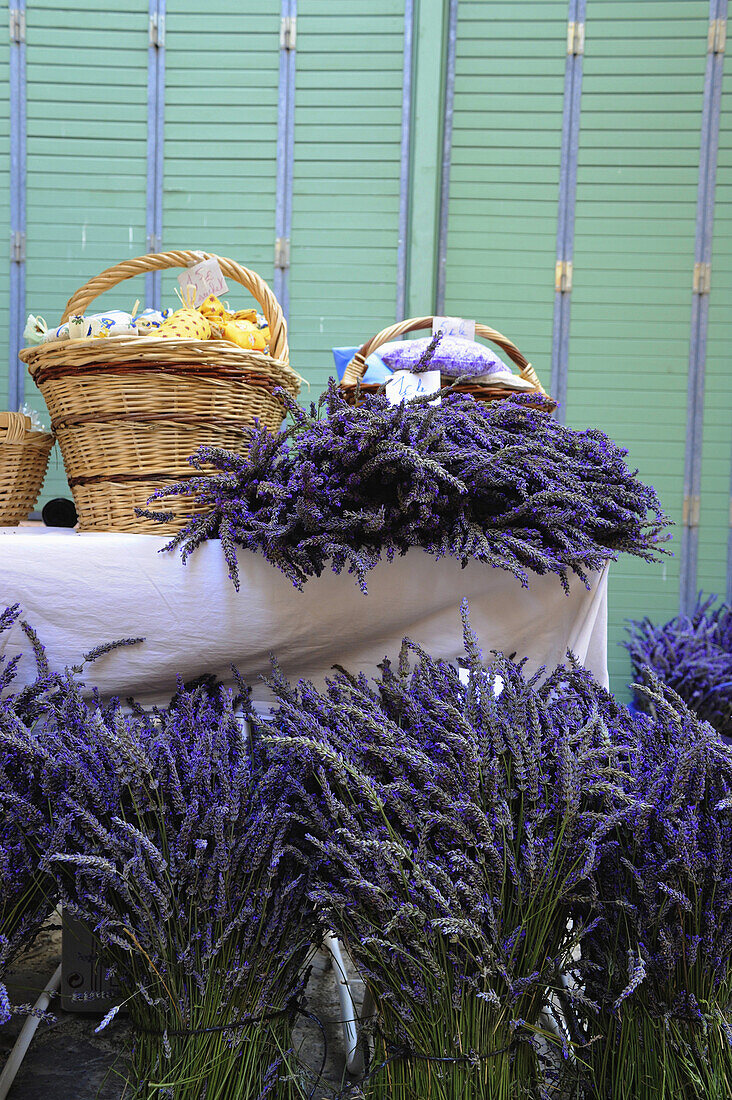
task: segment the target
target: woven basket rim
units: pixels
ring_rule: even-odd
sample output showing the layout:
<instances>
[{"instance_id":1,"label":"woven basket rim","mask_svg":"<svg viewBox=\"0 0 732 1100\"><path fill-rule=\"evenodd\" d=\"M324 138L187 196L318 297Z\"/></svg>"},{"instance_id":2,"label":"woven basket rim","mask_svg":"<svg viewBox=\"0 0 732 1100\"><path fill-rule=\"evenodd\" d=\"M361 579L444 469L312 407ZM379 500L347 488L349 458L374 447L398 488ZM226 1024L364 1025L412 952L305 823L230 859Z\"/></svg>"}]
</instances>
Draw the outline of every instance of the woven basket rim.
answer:
<instances>
[{"instance_id":1,"label":"woven basket rim","mask_svg":"<svg viewBox=\"0 0 732 1100\"><path fill-rule=\"evenodd\" d=\"M143 365L146 352L153 361L159 354L162 360L175 358L179 362L200 362L201 358L225 357L234 363L251 359L260 360L263 368L271 364L295 373L287 360L278 359L267 353L253 349L246 349L226 340L197 340L120 335L102 339L86 338L75 340L57 340L20 349L19 358L28 365L31 375L37 371L44 360L49 359L55 364L57 360L66 358L71 354L75 361L68 366L97 363L102 367L108 362L122 359L121 351L125 353L125 361L134 361L136 351L138 360ZM111 361L109 356L110 349L113 355Z\"/></svg>"},{"instance_id":2,"label":"woven basket rim","mask_svg":"<svg viewBox=\"0 0 732 1100\"><path fill-rule=\"evenodd\" d=\"M55 434L52 432L48 432L36 430L27 431L23 439L18 441L10 442L0 438L0 446L13 447L20 447L28 445L39 446L44 444L50 441L55 443Z\"/></svg>"},{"instance_id":3,"label":"woven basket rim","mask_svg":"<svg viewBox=\"0 0 732 1100\"><path fill-rule=\"evenodd\" d=\"M90 379L120 370L130 374L148 375L157 379L169 372L199 378L234 380L239 373L243 380L255 384L253 376L258 377L271 389L279 385L294 396L298 394L302 379L289 363L253 349L243 349L225 340L198 341L119 336L100 340L83 340L55 342L23 349L18 354L26 364L33 381L42 387L45 380L43 376L48 370L57 378L84 374Z\"/></svg>"}]
</instances>

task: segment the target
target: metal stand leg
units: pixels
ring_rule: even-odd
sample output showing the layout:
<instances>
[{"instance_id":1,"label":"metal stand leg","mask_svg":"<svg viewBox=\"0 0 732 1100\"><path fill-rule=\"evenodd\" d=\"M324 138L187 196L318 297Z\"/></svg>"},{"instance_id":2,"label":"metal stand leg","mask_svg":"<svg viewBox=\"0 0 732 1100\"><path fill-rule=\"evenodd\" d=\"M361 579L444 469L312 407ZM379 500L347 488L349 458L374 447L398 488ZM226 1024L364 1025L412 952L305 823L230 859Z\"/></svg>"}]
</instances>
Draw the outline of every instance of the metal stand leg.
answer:
<instances>
[{"instance_id":1,"label":"metal stand leg","mask_svg":"<svg viewBox=\"0 0 732 1100\"><path fill-rule=\"evenodd\" d=\"M330 953L333 963L340 1005L340 1015L346 1054L346 1069L350 1075L360 1075L364 1069L364 1056L359 1040L356 1011L350 989L348 977L339 942L332 933L327 933L324 940L324 947Z\"/></svg>"}]
</instances>

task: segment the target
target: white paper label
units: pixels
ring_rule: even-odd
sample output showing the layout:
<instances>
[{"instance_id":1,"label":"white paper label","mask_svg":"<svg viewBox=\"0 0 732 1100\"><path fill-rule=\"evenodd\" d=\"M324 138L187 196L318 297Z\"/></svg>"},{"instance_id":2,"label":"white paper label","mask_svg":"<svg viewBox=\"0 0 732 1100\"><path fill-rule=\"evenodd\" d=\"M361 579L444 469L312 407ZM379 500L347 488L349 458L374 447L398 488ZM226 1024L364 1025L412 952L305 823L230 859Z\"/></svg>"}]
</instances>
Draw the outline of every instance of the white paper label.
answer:
<instances>
[{"instance_id":1,"label":"white paper label","mask_svg":"<svg viewBox=\"0 0 732 1100\"><path fill-rule=\"evenodd\" d=\"M493 692L494 698L500 697L504 687L504 681L500 674L495 674L493 678ZM468 668L461 666L458 670L459 681L466 686L470 683L471 674Z\"/></svg>"},{"instance_id":2,"label":"white paper label","mask_svg":"<svg viewBox=\"0 0 732 1100\"><path fill-rule=\"evenodd\" d=\"M433 317L432 335L440 331L446 336L460 336L472 341L475 339L475 320L470 320L454 317Z\"/></svg>"},{"instance_id":3,"label":"white paper label","mask_svg":"<svg viewBox=\"0 0 732 1100\"><path fill-rule=\"evenodd\" d=\"M178 278L184 300L188 301L186 287L192 285L195 289L195 298L193 302L194 307L198 307L209 295L220 296L228 291L228 287L216 257L211 257L183 271Z\"/></svg>"},{"instance_id":4,"label":"white paper label","mask_svg":"<svg viewBox=\"0 0 732 1100\"><path fill-rule=\"evenodd\" d=\"M441 374L439 370L416 373L405 370L397 370L386 383L385 391L390 404L396 404L425 394L438 393L441 387ZM438 396L432 404L439 404L441 400Z\"/></svg>"}]
</instances>

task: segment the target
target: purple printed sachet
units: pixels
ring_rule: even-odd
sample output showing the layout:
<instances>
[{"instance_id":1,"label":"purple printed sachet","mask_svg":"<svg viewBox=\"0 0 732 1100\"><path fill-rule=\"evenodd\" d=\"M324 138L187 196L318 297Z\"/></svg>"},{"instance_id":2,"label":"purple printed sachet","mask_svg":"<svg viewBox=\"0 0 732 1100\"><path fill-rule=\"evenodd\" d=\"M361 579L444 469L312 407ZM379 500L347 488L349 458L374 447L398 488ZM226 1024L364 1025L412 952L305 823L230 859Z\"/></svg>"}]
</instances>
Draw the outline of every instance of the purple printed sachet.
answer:
<instances>
[{"instance_id":1,"label":"purple printed sachet","mask_svg":"<svg viewBox=\"0 0 732 1100\"><path fill-rule=\"evenodd\" d=\"M448 378L466 377L473 381L507 385L517 389L531 389L531 385L512 373L510 369L494 351L476 342L460 336L443 335L426 364L420 366L420 362L432 341L432 337L400 341L380 350L381 358L392 371L439 370Z\"/></svg>"}]
</instances>

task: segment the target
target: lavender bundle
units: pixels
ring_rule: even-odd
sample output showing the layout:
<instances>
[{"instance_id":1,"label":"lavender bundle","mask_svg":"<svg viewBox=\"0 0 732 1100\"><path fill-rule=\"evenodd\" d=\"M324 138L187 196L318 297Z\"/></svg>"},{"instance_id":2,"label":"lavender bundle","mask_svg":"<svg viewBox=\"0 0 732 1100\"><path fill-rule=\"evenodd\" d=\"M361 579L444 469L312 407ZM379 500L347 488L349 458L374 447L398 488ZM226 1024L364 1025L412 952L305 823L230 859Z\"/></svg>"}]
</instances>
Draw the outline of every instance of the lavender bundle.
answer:
<instances>
[{"instance_id":1,"label":"lavender bundle","mask_svg":"<svg viewBox=\"0 0 732 1100\"><path fill-rule=\"evenodd\" d=\"M647 618L629 624L630 641L623 643L630 653L634 679L642 680L645 668L650 668L661 681L679 695L690 708L724 735L732 737L732 607L725 602L715 606L718 597L712 596L705 601L700 593L695 610L690 616L678 615L662 626L656 626ZM648 696L639 691L635 696L637 705L643 710L650 706Z\"/></svg>"},{"instance_id":2,"label":"lavender bundle","mask_svg":"<svg viewBox=\"0 0 732 1100\"><path fill-rule=\"evenodd\" d=\"M600 1028L604 1040L589 1047L597 1100L722 1100L732 1095L732 751L709 725L699 721L680 699L656 682L646 690L656 717L637 722L641 742L628 767L634 781L634 804L605 850L597 878L603 919L581 945L587 970L586 994L601 1007Z\"/></svg>"},{"instance_id":3,"label":"lavender bundle","mask_svg":"<svg viewBox=\"0 0 732 1100\"><path fill-rule=\"evenodd\" d=\"M56 877L64 910L90 924L110 956L135 1037L131 1070L136 1096L210 1100L301 1095L291 1064L291 1028L316 932L312 908L306 902L307 871L290 841L291 818L282 793L281 765L268 766L259 752L252 750L227 694L181 688L170 710L105 721L90 713L86 754L67 761L68 787L48 793L58 806L54 833L43 865ZM55 736L44 730L33 738L38 754L57 752Z\"/></svg>"},{"instance_id":4,"label":"lavender bundle","mask_svg":"<svg viewBox=\"0 0 732 1100\"><path fill-rule=\"evenodd\" d=\"M95 696L86 701L76 671L52 676L36 638L31 638L42 666L36 684L0 702L0 795L8 827L27 838L28 866L52 885L66 912L86 922L103 945L132 1024L131 1081L133 1094L145 1098L244 1100L272 1095L293 1099L302 1093L292 1061L291 1029L317 930L312 908L306 901L307 869L290 841L291 817L283 791L282 766L268 764L258 746L251 746L229 693L207 683L190 690L181 685L166 711L124 713L117 700L104 707ZM107 1026L118 1010L116 1005L99 1027ZM88 657L99 657L111 647L103 646Z\"/></svg>"},{"instance_id":5,"label":"lavender bundle","mask_svg":"<svg viewBox=\"0 0 732 1100\"><path fill-rule=\"evenodd\" d=\"M376 1005L375 1068L364 1086L368 1097L395 1100L452 1100L456 1097L500 1100L557 1095L558 1062L547 1058L547 1048L570 1057L570 1040L547 1013L555 997L565 1002L582 994L565 990L561 975L572 970L579 945L592 919L577 915L593 900L593 876L603 841L628 799L619 762L624 750L607 723L629 728L632 721L588 675L573 667L559 671L544 684L524 677L521 666L499 656L487 670L466 623L469 683L464 687L455 668L405 641L398 669L386 662L374 686L341 671L321 694L305 681L292 687L277 672L271 682L280 704L270 722L256 722L272 753L289 769L316 872L311 898L344 941Z\"/></svg>"},{"instance_id":6,"label":"lavender bundle","mask_svg":"<svg viewBox=\"0 0 732 1100\"><path fill-rule=\"evenodd\" d=\"M10 753L0 746L0 806L2 814L2 841L0 845L0 1025L8 1021L13 1011L2 977L17 953L31 942L35 934L53 908L54 898L39 868L37 856L29 842L28 833L14 811L14 793L9 792L6 780L9 772L13 773L13 792L19 787L25 796L33 776L27 776ZM3 656L0 660L0 698L0 724L0 731L4 731L11 720L16 718L16 708L10 691L18 658L8 661ZM17 605L0 613L0 632L7 630L19 619L20 610Z\"/></svg>"},{"instance_id":7,"label":"lavender bundle","mask_svg":"<svg viewBox=\"0 0 732 1100\"><path fill-rule=\"evenodd\" d=\"M91 707L83 698L79 676L84 666L116 648L137 643L142 639L125 639L103 645L85 655L81 666L55 673L49 667L44 648L30 625L20 618L21 610L16 604L0 614L0 632L19 622L28 640L36 662L37 675L33 683L15 691L15 672L21 653L9 660L0 657L0 806L2 814L2 843L0 847L0 977L21 948L27 947L57 903L59 894L53 877L41 867L41 855L51 843L53 815L49 795L63 789L69 778L69 761L83 760L88 751L89 731L95 721L109 722L118 708L117 700L104 707L95 695ZM6 1020L10 1012L30 1012L31 1005L10 1006L4 985L0 985L0 1024ZM36 730L53 730L53 750L38 754L34 749Z\"/></svg>"},{"instance_id":8,"label":"lavender bundle","mask_svg":"<svg viewBox=\"0 0 732 1100\"><path fill-rule=\"evenodd\" d=\"M546 412L529 407L521 396L497 403L481 403L466 395L444 392L440 406L428 405L429 397L391 406L384 395L368 396L359 407L348 406L333 384L308 413L286 397L293 424L281 434L255 429L246 457L206 446L189 460L199 471L212 466L216 471L158 492L153 500L177 493L196 496L198 514L166 547L180 547L184 561L205 539L220 538L233 582L238 585L236 546L261 553L299 587L329 566L337 573L347 568L366 592L366 574L380 560L419 546L437 556L452 554L465 565L471 558L511 572L526 586L530 572L557 574L566 589L569 571L583 579L623 551L654 561L667 521L653 489L643 485L624 462L625 453L598 431L577 432L558 423ZM168 513L151 511L144 514L163 519Z\"/></svg>"}]
</instances>

